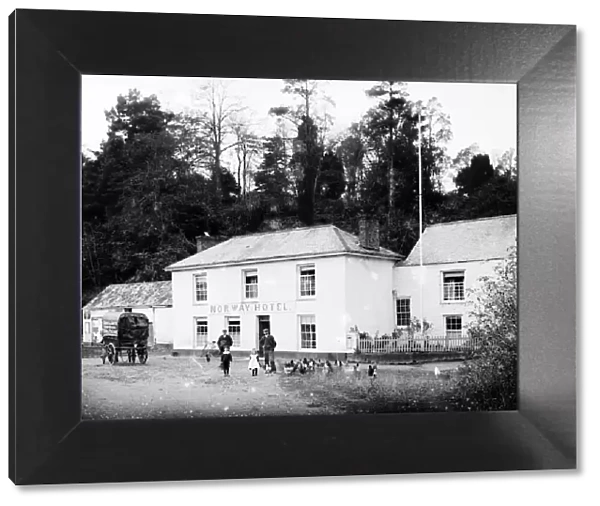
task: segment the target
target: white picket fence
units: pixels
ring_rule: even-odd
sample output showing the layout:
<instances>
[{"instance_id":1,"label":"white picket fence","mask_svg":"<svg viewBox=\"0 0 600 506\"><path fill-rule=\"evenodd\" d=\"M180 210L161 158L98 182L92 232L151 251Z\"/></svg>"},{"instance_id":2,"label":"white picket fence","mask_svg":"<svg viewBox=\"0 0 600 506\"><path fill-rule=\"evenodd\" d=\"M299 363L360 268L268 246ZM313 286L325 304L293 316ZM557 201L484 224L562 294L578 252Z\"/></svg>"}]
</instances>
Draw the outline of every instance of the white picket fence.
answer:
<instances>
[{"instance_id":1,"label":"white picket fence","mask_svg":"<svg viewBox=\"0 0 600 506\"><path fill-rule=\"evenodd\" d=\"M375 337L361 338L357 339L356 348L360 353L374 353L378 354L395 353L411 353L415 352L430 353L457 352L469 352L479 348L480 342L465 335L453 336L416 336L412 338L406 336L396 337Z\"/></svg>"}]
</instances>

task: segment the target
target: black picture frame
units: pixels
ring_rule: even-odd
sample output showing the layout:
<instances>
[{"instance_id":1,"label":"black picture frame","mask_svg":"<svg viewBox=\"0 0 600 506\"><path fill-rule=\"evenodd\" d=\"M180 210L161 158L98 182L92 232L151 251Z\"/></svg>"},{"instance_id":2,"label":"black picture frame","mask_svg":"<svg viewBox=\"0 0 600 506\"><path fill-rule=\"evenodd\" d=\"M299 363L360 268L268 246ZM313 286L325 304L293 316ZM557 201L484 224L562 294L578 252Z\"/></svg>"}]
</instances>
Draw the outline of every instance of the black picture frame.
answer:
<instances>
[{"instance_id":1,"label":"black picture frame","mask_svg":"<svg viewBox=\"0 0 600 506\"><path fill-rule=\"evenodd\" d=\"M46 10L17 10L10 15L10 165L9 394L10 479L17 484L128 482L518 470L572 469L576 467L576 32L575 26L261 17ZM244 418L236 419L81 421L80 266L80 126L81 74L100 74L329 79L516 83L518 96L519 229L519 411L512 412ZM257 461L217 457L267 440L269 452ZM314 455L336 455L329 460Z\"/></svg>"}]
</instances>

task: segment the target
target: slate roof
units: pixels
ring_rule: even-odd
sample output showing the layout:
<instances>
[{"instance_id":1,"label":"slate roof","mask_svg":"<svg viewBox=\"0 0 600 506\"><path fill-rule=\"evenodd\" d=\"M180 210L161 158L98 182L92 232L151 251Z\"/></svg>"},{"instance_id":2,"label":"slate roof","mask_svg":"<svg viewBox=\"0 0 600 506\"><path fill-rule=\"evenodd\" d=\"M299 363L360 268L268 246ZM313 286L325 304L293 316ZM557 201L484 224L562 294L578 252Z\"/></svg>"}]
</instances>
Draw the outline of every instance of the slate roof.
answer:
<instances>
[{"instance_id":1,"label":"slate roof","mask_svg":"<svg viewBox=\"0 0 600 506\"><path fill-rule=\"evenodd\" d=\"M176 270L202 266L233 264L244 262L258 262L276 259L284 260L289 258L304 257L315 257L336 254L351 254L369 257L386 258L397 261L403 258L399 255L387 249L371 250L360 246L358 237L342 230L333 225L315 226L283 230L272 232L237 236L169 266L167 270Z\"/></svg>"},{"instance_id":2,"label":"slate roof","mask_svg":"<svg viewBox=\"0 0 600 506\"><path fill-rule=\"evenodd\" d=\"M517 224L516 215L503 216L473 220L458 221L427 226L422 236L423 248L423 264L437 264L496 259L506 257L508 248L516 245L516 238ZM405 261L400 263L401 266L408 266L419 265L419 241Z\"/></svg>"},{"instance_id":3,"label":"slate roof","mask_svg":"<svg viewBox=\"0 0 600 506\"><path fill-rule=\"evenodd\" d=\"M83 309L94 309L124 307L157 306L172 306L172 294L171 281L160 281L158 282L150 282L119 284L113 284L108 286L98 295L87 304Z\"/></svg>"}]
</instances>

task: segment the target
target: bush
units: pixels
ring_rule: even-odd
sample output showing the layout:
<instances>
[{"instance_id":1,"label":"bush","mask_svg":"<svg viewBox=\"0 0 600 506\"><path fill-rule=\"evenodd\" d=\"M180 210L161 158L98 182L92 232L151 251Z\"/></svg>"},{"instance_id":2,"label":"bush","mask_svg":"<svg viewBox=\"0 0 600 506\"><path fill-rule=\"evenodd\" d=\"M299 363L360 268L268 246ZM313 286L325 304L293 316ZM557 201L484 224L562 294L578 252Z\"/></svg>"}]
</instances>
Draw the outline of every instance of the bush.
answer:
<instances>
[{"instance_id":1,"label":"bush","mask_svg":"<svg viewBox=\"0 0 600 506\"><path fill-rule=\"evenodd\" d=\"M458 387L462 395L462 403L473 410L513 410L517 408L517 347L516 340L511 341L506 340L492 344L484 346L474 359L460 368L458 376Z\"/></svg>"},{"instance_id":2,"label":"bush","mask_svg":"<svg viewBox=\"0 0 600 506\"><path fill-rule=\"evenodd\" d=\"M473 354L473 359L459 369L458 381L457 385L462 396L462 404L473 410L512 410L517 408L517 360L518 356L517 339L517 274L516 255L513 249L502 266L497 267L495 276L481 279L482 285L477 291L473 292L475 296L473 316L474 322L469 329L470 337L481 342L481 347Z\"/></svg>"}]
</instances>

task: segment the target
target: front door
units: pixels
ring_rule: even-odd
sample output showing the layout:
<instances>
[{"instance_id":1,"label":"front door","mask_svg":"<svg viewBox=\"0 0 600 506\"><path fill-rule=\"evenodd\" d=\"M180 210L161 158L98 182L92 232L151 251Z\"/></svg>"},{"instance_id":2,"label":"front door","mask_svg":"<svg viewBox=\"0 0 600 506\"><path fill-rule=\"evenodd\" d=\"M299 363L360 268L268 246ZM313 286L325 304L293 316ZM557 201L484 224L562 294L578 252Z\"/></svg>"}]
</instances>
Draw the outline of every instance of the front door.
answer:
<instances>
[{"instance_id":1,"label":"front door","mask_svg":"<svg viewBox=\"0 0 600 506\"><path fill-rule=\"evenodd\" d=\"M260 357L264 356L264 351L260 345L260 339L265 329L270 331L270 315L260 315L256 317L258 322L257 326L256 347Z\"/></svg>"}]
</instances>

